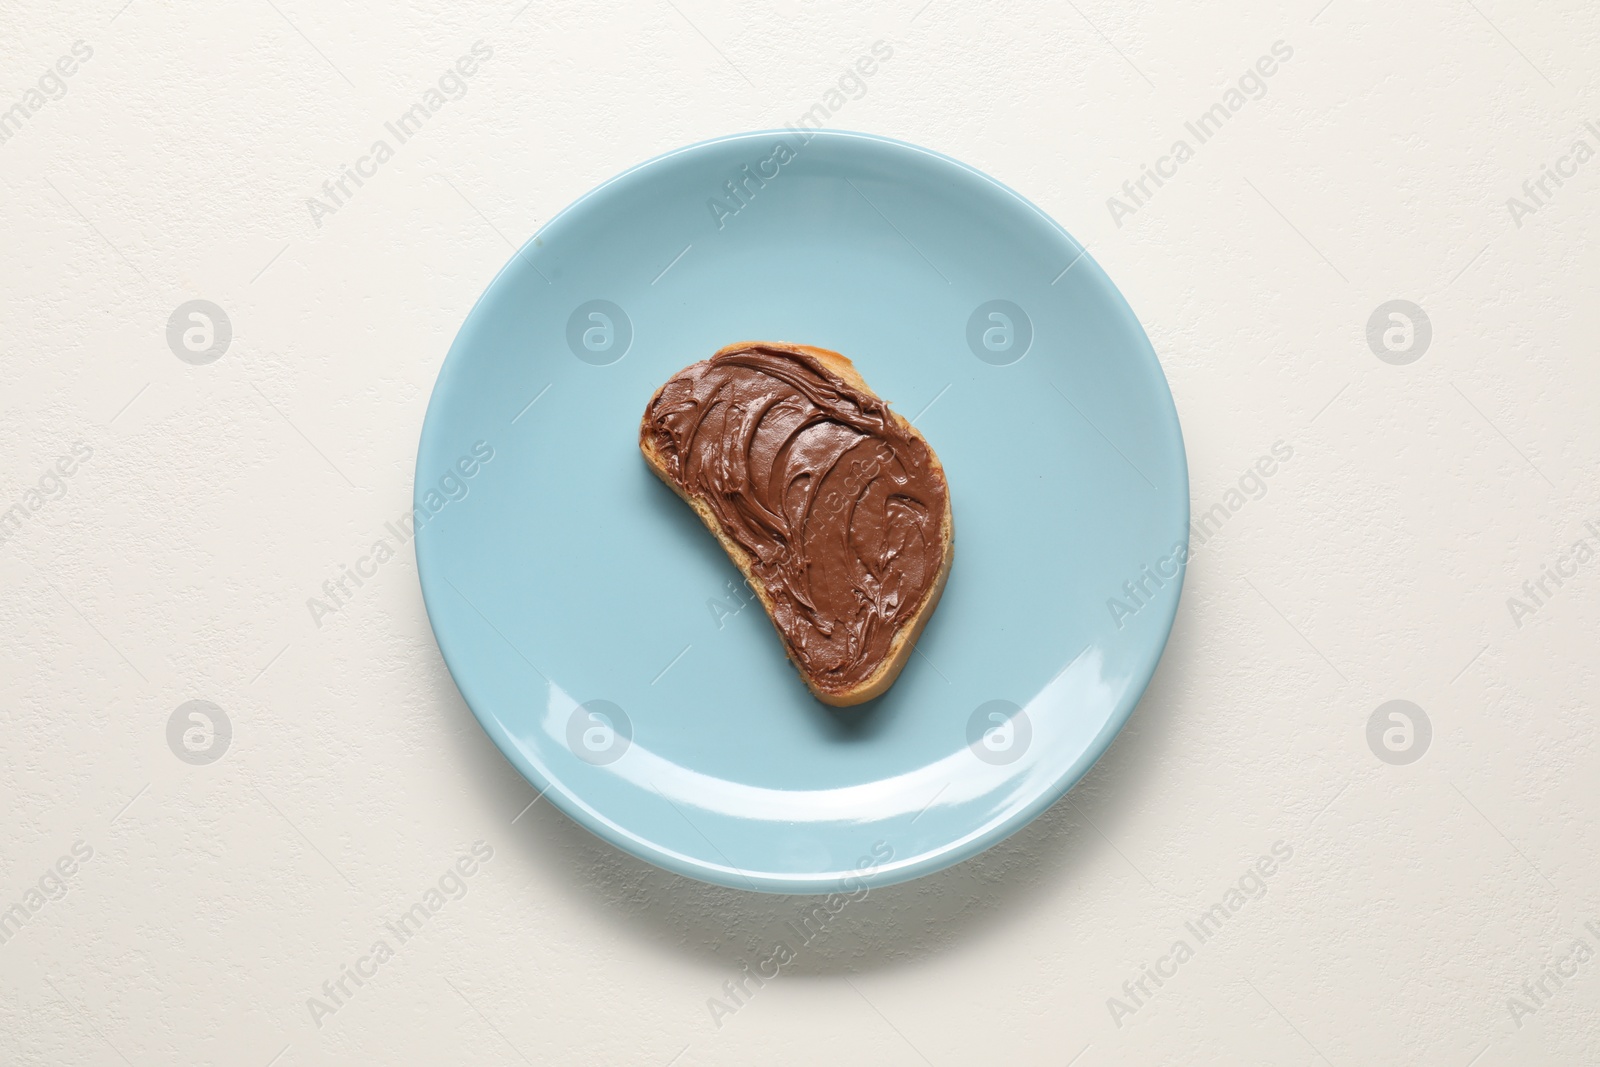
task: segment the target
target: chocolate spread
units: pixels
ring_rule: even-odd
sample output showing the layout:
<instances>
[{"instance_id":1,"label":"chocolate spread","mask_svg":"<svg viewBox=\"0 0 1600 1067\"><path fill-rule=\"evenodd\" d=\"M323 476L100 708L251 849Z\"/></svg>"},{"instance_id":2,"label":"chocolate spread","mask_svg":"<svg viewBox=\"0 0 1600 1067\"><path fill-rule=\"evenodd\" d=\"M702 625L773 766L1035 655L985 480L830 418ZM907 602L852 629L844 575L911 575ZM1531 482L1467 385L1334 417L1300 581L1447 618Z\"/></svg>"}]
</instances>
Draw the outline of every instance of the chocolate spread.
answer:
<instances>
[{"instance_id":1,"label":"chocolate spread","mask_svg":"<svg viewBox=\"0 0 1600 1067\"><path fill-rule=\"evenodd\" d=\"M686 494L708 504L725 534L753 558L753 573L773 600L772 616L792 655L819 688L833 693L854 688L871 676L888 655L894 634L914 615L936 582L945 555L941 529L949 488L925 441L891 415L887 403L848 384L811 356L753 344L686 367L663 386L647 410L640 434L652 436L672 479Z\"/></svg>"}]
</instances>

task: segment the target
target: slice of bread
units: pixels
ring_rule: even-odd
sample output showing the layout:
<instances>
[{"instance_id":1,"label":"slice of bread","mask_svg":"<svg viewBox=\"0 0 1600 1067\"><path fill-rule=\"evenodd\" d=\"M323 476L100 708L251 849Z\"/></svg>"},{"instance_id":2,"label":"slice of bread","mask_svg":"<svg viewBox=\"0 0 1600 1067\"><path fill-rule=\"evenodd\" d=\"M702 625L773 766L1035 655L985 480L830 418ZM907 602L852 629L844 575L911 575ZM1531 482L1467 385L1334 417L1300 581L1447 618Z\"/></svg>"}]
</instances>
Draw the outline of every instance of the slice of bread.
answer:
<instances>
[{"instance_id":1,"label":"slice of bread","mask_svg":"<svg viewBox=\"0 0 1600 1067\"><path fill-rule=\"evenodd\" d=\"M640 449L650 468L693 508L727 552L767 611L804 683L825 704L841 707L862 703L886 693L906 663L941 596L953 558L953 519L944 469L922 435L869 388L850 360L837 352L806 345L752 341L730 345L673 376L654 393L640 423ZM862 469L862 447L870 448L870 462Z\"/></svg>"}]
</instances>

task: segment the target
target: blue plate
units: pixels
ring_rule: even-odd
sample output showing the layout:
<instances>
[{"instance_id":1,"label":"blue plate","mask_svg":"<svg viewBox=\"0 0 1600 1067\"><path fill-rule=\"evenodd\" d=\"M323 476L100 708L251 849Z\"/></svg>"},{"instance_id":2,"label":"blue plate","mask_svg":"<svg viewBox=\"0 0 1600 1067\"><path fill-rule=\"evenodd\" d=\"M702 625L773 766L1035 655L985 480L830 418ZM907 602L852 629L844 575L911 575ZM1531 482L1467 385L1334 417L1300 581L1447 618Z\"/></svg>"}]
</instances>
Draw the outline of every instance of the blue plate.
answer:
<instances>
[{"instance_id":1,"label":"blue plate","mask_svg":"<svg viewBox=\"0 0 1600 1067\"><path fill-rule=\"evenodd\" d=\"M850 892L920 876L976 854L1035 818L1088 770L1128 718L1157 664L1176 610L1189 540L1187 468L1174 404L1150 343L1122 296L1080 244L1027 200L969 166L916 146L858 133L784 131L733 135L659 156L594 189L547 224L502 270L467 318L441 370L422 431L416 476L417 560L428 613L453 678L484 729L522 774L573 819L620 848L667 869L713 883L779 893ZM885 696L855 709L829 709L810 696L724 552L690 509L650 472L637 449L637 425L651 393L673 373L728 343L753 338L834 348L923 432L946 467L957 530L954 564L943 598L903 674Z\"/></svg>"}]
</instances>

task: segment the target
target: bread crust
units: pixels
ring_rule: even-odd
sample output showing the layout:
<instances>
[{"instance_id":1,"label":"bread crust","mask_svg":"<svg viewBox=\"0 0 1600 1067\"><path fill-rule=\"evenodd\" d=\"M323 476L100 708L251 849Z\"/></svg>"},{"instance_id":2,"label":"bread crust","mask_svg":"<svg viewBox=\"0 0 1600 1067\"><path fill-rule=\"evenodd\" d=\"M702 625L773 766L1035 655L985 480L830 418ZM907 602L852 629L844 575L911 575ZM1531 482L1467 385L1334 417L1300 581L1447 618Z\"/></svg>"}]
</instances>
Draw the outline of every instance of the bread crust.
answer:
<instances>
[{"instance_id":1,"label":"bread crust","mask_svg":"<svg viewBox=\"0 0 1600 1067\"><path fill-rule=\"evenodd\" d=\"M657 448L651 430L650 414L667 383L663 383L652 396L640 424L640 449L650 469L694 510L731 558L761 602L802 680L818 700L833 707L850 707L874 699L888 690L906 664L927 622L940 600L953 561L954 541L953 513L948 479L935 451L909 421L890 408L890 415L901 429L925 443L931 463L946 486L945 507L940 526L943 553L938 573L922 601L892 637L889 652L877 669L860 683L846 690L821 689L816 678L807 671L774 618L774 599L754 571L754 559L723 530L708 502L688 492L669 475L665 457ZM813 346L767 341L743 341L720 348L711 358L756 347L799 354L815 359L831 373L866 395L877 397L858 372L851 360L837 352Z\"/></svg>"}]
</instances>

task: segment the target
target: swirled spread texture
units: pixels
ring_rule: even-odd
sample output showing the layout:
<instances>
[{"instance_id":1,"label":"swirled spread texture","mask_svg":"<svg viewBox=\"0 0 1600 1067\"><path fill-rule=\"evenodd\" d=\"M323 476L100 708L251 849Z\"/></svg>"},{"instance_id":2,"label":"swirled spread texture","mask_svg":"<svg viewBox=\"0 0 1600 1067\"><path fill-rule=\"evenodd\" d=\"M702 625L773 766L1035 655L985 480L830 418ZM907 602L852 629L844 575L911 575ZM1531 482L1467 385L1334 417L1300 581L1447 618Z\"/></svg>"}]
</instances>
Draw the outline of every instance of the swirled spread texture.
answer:
<instances>
[{"instance_id":1,"label":"swirled spread texture","mask_svg":"<svg viewBox=\"0 0 1600 1067\"><path fill-rule=\"evenodd\" d=\"M848 382L836 369L860 382L848 360L823 350L750 343L729 348L674 375L653 397L641 425L641 446L665 479L699 510L744 571L762 585L768 609L790 655L818 696L860 689L898 649L895 636L922 613L942 585L949 548L948 488L943 471L925 440L873 393ZM812 352L838 360L832 367Z\"/></svg>"}]
</instances>

